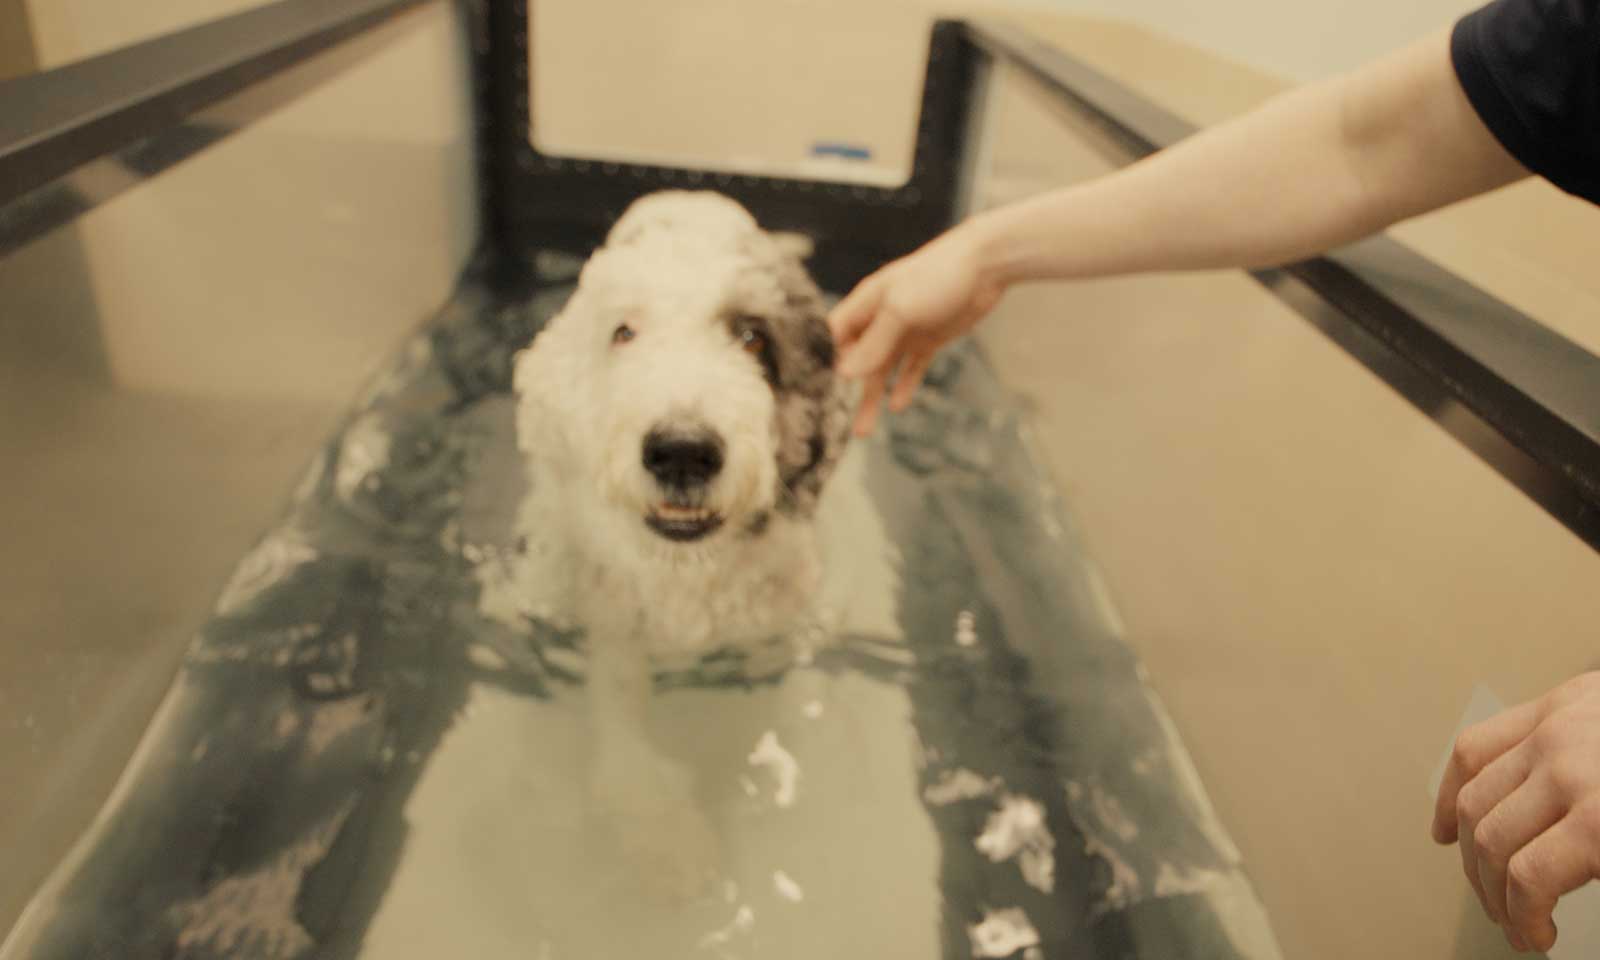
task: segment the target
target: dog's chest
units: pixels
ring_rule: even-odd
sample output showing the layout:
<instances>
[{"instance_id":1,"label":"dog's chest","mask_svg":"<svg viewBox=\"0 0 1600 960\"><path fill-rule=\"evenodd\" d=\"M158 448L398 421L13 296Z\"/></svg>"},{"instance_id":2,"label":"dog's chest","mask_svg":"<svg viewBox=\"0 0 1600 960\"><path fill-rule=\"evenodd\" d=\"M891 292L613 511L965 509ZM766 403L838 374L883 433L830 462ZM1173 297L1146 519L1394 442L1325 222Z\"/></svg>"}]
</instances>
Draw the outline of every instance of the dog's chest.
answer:
<instances>
[{"instance_id":1,"label":"dog's chest","mask_svg":"<svg viewBox=\"0 0 1600 960\"><path fill-rule=\"evenodd\" d=\"M704 652L717 648L759 642L798 628L810 612L820 578L820 565L812 538L796 535L738 545L735 549L678 560L645 552L628 562L605 562L592 571L591 598L614 606L613 613L630 617L635 627L631 632L653 654L665 655Z\"/></svg>"}]
</instances>

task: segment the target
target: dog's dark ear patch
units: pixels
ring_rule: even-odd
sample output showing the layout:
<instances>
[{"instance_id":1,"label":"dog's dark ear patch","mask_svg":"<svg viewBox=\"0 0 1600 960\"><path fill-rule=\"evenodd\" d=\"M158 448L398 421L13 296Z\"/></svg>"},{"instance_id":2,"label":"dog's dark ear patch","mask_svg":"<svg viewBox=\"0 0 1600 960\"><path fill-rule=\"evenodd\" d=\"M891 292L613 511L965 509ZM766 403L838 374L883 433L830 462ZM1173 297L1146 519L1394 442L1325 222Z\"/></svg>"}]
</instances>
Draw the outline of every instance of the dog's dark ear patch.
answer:
<instances>
[{"instance_id":1,"label":"dog's dark ear patch","mask_svg":"<svg viewBox=\"0 0 1600 960\"><path fill-rule=\"evenodd\" d=\"M826 325L822 324L820 329L813 329L809 342L809 348L814 359L822 368L829 370L834 369L836 358L836 350L832 336Z\"/></svg>"},{"instance_id":2,"label":"dog's dark ear patch","mask_svg":"<svg viewBox=\"0 0 1600 960\"><path fill-rule=\"evenodd\" d=\"M776 276L782 292L783 308L769 319L780 359L781 382L775 389L779 438L779 512L786 516L809 516L816 508L823 488L842 455L849 433L852 408L842 384L835 378L836 349L826 323L827 301L803 265L789 258L775 265Z\"/></svg>"},{"instance_id":3,"label":"dog's dark ear patch","mask_svg":"<svg viewBox=\"0 0 1600 960\"><path fill-rule=\"evenodd\" d=\"M822 461L826 450L826 446L820 423L817 432L813 433L808 440L810 459L804 468L802 472L809 472L815 470Z\"/></svg>"},{"instance_id":4,"label":"dog's dark ear patch","mask_svg":"<svg viewBox=\"0 0 1600 960\"><path fill-rule=\"evenodd\" d=\"M780 412L780 470L779 511L786 516L809 516L816 508L824 486L836 468L848 442L853 411L850 392L826 370L818 375L822 383L820 392L790 395L782 401Z\"/></svg>"},{"instance_id":5,"label":"dog's dark ear patch","mask_svg":"<svg viewBox=\"0 0 1600 960\"><path fill-rule=\"evenodd\" d=\"M827 475L822 470L827 452L827 444L822 429L821 418L817 418L814 431L806 439L806 459L783 476L783 494L780 500L780 508L787 514L807 513L815 504Z\"/></svg>"},{"instance_id":6,"label":"dog's dark ear patch","mask_svg":"<svg viewBox=\"0 0 1600 960\"><path fill-rule=\"evenodd\" d=\"M818 429L807 438L808 459L786 479L791 490L803 490L807 485L806 480L821 466L826 450L826 445L819 422Z\"/></svg>"}]
</instances>

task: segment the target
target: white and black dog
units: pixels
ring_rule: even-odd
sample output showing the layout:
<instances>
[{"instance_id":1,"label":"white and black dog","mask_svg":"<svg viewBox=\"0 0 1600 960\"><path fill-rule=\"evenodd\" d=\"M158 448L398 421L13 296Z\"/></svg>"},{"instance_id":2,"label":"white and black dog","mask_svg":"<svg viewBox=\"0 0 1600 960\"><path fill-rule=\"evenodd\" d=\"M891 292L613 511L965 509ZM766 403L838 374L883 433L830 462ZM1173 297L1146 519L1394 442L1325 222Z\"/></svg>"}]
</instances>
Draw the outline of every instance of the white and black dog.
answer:
<instances>
[{"instance_id":1,"label":"white and black dog","mask_svg":"<svg viewBox=\"0 0 1600 960\"><path fill-rule=\"evenodd\" d=\"M647 741L644 718L655 663L768 640L807 620L822 576L813 519L820 493L845 449L852 400L833 372L833 343L825 323L825 299L804 266L805 245L793 236L768 233L737 202L713 193L666 192L644 197L628 209L584 267L571 300L518 359L515 373L518 439L534 480L524 511L525 524L549 526L559 547L538 575L563 578L571 620L586 630L595 733L594 786L626 843L690 890L702 882L716 843L692 802L689 776Z\"/></svg>"}]
</instances>

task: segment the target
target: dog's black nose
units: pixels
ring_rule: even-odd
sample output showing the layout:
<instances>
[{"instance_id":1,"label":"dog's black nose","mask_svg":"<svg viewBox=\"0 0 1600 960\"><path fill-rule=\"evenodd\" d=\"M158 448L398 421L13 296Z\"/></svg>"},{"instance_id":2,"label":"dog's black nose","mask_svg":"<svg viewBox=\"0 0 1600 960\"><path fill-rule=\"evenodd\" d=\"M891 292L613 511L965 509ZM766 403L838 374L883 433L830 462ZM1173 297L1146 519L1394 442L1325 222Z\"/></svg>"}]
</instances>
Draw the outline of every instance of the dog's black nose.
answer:
<instances>
[{"instance_id":1,"label":"dog's black nose","mask_svg":"<svg viewBox=\"0 0 1600 960\"><path fill-rule=\"evenodd\" d=\"M644 441L642 462L644 467L665 487L686 488L706 484L720 472L724 461L722 440L714 434L707 432L684 433L680 432L652 431Z\"/></svg>"}]
</instances>

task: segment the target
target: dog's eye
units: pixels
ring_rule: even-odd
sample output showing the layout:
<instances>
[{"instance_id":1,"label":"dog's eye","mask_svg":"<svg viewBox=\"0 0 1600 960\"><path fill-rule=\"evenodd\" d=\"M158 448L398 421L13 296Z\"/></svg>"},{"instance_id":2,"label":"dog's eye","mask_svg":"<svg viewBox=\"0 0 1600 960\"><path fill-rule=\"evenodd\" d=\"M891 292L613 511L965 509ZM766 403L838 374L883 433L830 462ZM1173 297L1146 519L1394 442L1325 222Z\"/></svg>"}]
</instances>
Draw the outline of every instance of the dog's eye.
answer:
<instances>
[{"instance_id":1,"label":"dog's eye","mask_svg":"<svg viewBox=\"0 0 1600 960\"><path fill-rule=\"evenodd\" d=\"M775 345L763 319L752 315L739 315L730 318L730 332L738 346L756 361L768 383L776 386L780 380Z\"/></svg>"},{"instance_id":2,"label":"dog's eye","mask_svg":"<svg viewBox=\"0 0 1600 960\"><path fill-rule=\"evenodd\" d=\"M750 328L742 330L739 337L740 345L744 350L760 359L765 357L769 344L769 340L766 334L759 330Z\"/></svg>"},{"instance_id":3,"label":"dog's eye","mask_svg":"<svg viewBox=\"0 0 1600 960\"><path fill-rule=\"evenodd\" d=\"M621 324L613 332L611 339L612 345L622 345L632 341L636 335L635 331L628 324Z\"/></svg>"}]
</instances>

